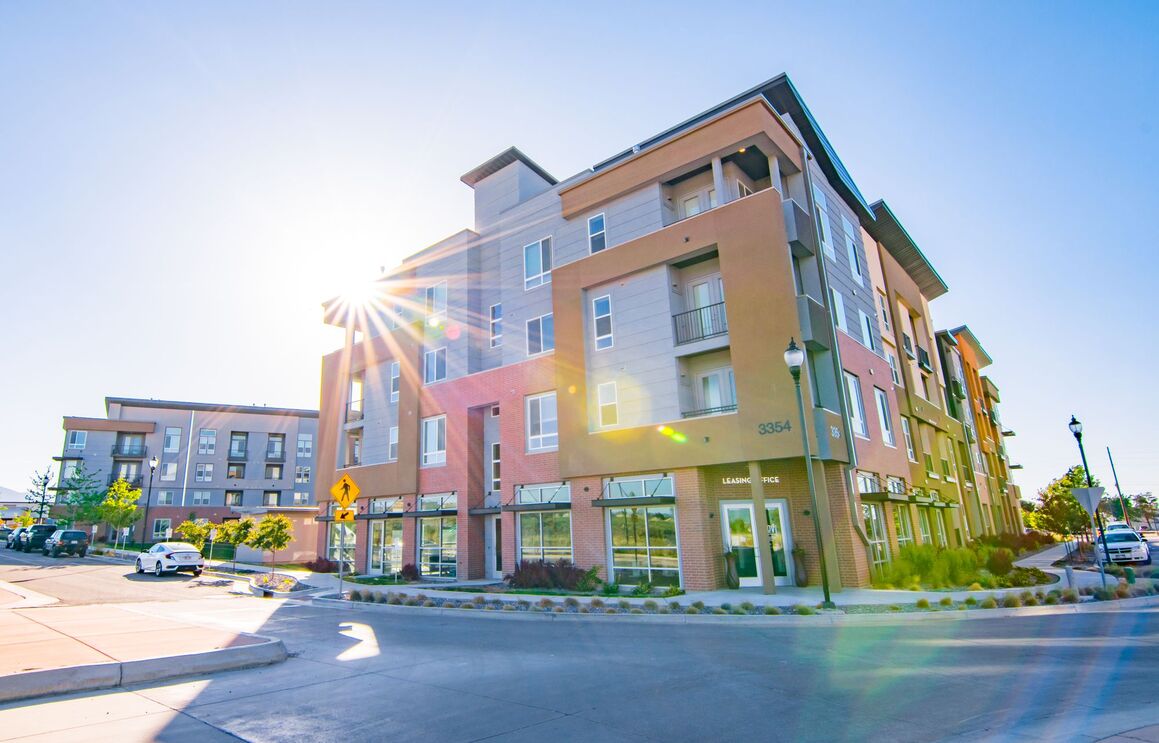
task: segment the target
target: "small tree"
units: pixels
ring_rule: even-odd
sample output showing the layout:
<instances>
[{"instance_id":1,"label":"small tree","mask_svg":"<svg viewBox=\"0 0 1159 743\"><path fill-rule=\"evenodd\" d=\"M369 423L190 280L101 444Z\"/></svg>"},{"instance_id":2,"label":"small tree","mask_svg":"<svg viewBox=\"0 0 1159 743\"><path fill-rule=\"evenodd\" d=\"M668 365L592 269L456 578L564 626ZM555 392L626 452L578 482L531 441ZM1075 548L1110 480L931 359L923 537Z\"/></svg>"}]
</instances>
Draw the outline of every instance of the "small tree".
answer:
<instances>
[{"instance_id":1,"label":"small tree","mask_svg":"<svg viewBox=\"0 0 1159 743\"><path fill-rule=\"evenodd\" d=\"M217 527L218 532L216 541L233 546L235 550L232 565L236 571L236 547L241 544L247 544L255 525L253 518L248 517L237 520L230 520L224 521Z\"/></svg>"},{"instance_id":2,"label":"small tree","mask_svg":"<svg viewBox=\"0 0 1159 743\"><path fill-rule=\"evenodd\" d=\"M32 487L27 490L25 498L31 505L30 510L36 523L44 523L54 502L53 496L49 494L48 488L52 478L51 468L47 468L42 472L35 472L31 479Z\"/></svg>"},{"instance_id":3,"label":"small tree","mask_svg":"<svg viewBox=\"0 0 1159 743\"><path fill-rule=\"evenodd\" d=\"M247 543L252 547L259 550L271 552L271 566L276 562L276 552L285 549L293 538L293 525L289 518L280 514L267 516L258 522Z\"/></svg>"},{"instance_id":4,"label":"small tree","mask_svg":"<svg viewBox=\"0 0 1159 743\"><path fill-rule=\"evenodd\" d=\"M29 511L26 511L15 517L16 524L20 527L27 527L34 524L35 520Z\"/></svg>"},{"instance_id":5,"label":"small tree","mask_svg":"<svg viewBox=\"0 0 1159 743\"><path fill-rule=\"evenodd\" d=\"M116 531L116 538L120 537L121 531L137 522L143 516L137 504L141 496L141 488L131 488L124 479L117 479L107 490L98 511L100 519L110 524Z\"/></svg>"},{"instance_id":6,"label":"small tree","mask_svg":"<svg viewBox=\"0 0 1159 743\"><path fill-rule=\"evenodd\" d=\"M79 461L71 475L61 483L61 489L57 497L57 505L61 510L62 518L70 526L75 527L77 523L94 523L99 520L99 508L105 497L105 493L96 474L87 470L83 461Z\"/></svg>"},{"instance_id":7,"label":"small tree","mask_svg":"<svg viewBox=\"0 0 1159 743\"><path fill-rule=\"evenodd\" d=\"M1154 496L1150 492L1146 492L1132 496L1133 503L1140 516L1149 526L1153 525L1156 518L1159 513L1159 504Z\"/></svg>"},{"instance_id":8,"label":"small tree","mask_svg":"<svg viewBox=\"0 0 1159 743\"><path fill-rule=\"evenodd\" d=\"M188 542L197 547L199 551L203 549L205 544L208 539L210 530L215 527L213 524L204 519L188 519L177 526L175 533L180 535L184 541Z\"/></svg>"},{"instance_id":9,"label":"small tree","mask_svg":"<svg viewBox=\"0 0 1159 743\"><path fill-rule=\"evenodd\" d=\"M1040 504L1035 510L1026 514L1027 523L1033 528L1066 536L1084 534L1089 532L1090 517L1071 493L1071 488L1081 488L1087 486L1085 470L1080 466L1073 466L1061 477L1051 481L1047 486L1038 493ZM1096 479L1093 484L1099 485Z\"/></svg>"}]
</instances>

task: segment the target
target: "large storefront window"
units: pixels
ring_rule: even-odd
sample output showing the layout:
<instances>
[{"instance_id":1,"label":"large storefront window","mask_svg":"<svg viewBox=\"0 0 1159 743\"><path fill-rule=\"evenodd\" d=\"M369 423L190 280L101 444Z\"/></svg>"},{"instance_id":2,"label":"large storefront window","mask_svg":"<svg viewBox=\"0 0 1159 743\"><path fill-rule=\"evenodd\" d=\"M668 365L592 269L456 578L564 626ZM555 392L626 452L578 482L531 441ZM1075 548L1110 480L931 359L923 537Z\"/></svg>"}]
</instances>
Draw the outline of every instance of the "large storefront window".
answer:
<instances>
[{"instance_id":1,"label":"large storefront window","mask_svg":"<svg viewBox=\"0 0 1159 743\"><path fill-rule=\"evenodd\" d=\"M392 575L399 573L402 567L402 521L398 519L382 519L370 521L368 565L368 574Z\"/></svg>"},{"instance_id":2,"label":"large storefront window","mask_svg":"<svg viewBox=\"0 0 1159 743\"><path fill-rule=\"evenodd\" d=\"M329 525L327 558L334 562L345 561L347 571L353 570L356 544L356 535L352 524L331 521ZM343 531L345 535L344 542L342 537Z\"/></svg>"},{"instance_id":3,"label":"large storefront window","mask_svg":"<svg viewBox=\"0 0 1159 743\"><path fill-rule=\"evenodd\" d=\"M572 559L571 514L567 511L549 511L545 512L526 512L518 514L519 528L519 560L551 562L562 559Z\"/></svg>"},{"instance_id":4,"label":"large storefront window","mask_svg":"<svg viewBox=\"0 0 1159 743\"><path fill-rule=\"evenodd\" d=\"M457 555L457 516L452 516L419 518L419 527L420 541L418 549L418 558L420 573L425 576L455 577L457 573L456 563Z\"/></svg>"},{"instance_id":5,"label":"large storefront window","mask_svg":"<svg viewBox=\"0 0 1159 743\"><path fill-rule=\"evenodd\" d=\"M612 580L617 583L631 585L647 582L660 586L678 586L680 582L674 505L608 508L611 539Z\"/></svg>"},{"instance_id":6,"label":"large storefront window","mask_svg":"<svg viewBox=\"0 0 1159 743\"><path fill-rule=\"evenodd\" d=\"M914 538L912 518L909 505L894 505L894 512L898 545L900 549L914 544Z\"/></svg>"},{"instance_id":7,"label":"large storefront window","mask_svg":"<svg viewBox=\"0 0 1159 743\"><path fill-rule=\"evenodd\" d=\"M878 572L889 562L889 553L883 509L878 503L863 503L862 506L865 529L869 542L868 550L873 569Z\"/></svg>"},{"instance_id":8,"label":"large storefront window","mask_svg":"<svg viewBox=\"0 0 1159 743\"><path fill-rule=\"evenodd\" d=\"M932 544L932 534L930 514L930 509L923 507L918 507L919 519L919 523L921 538L923 544Z\"/></svg>"}]
</instances>

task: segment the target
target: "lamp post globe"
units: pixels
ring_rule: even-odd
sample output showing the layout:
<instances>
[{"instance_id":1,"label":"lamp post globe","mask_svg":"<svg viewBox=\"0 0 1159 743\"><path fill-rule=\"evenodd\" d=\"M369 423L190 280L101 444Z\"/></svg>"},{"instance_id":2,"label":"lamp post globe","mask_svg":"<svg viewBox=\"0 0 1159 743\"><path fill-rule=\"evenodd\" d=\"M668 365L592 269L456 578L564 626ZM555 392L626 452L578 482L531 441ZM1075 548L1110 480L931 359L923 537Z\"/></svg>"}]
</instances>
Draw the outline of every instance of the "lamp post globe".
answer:
<instances>
[{"instance_id":1,"label":"lamp post globe","mask_svg":"<svg viewBox=\"0 0 1159 743\"><path fill-rule=\"evenodd\" d=\"M795 338L791 338L789 344L784 353L784 361L795 378L799 375L800 371L805 359L805 353L795 342Z\"/></svg>"},{"instance_id":2,"label":"lamp post globe","mask_svg":"<svg viewBox=\"0 0 1159 743\"><path fill-rule=\"evenodd\" d=\"M150 505L153 477L156 469L159 463L158 459L154 454L149 461L149 478L146 496L145 510L143 519L142 538L141 540L143 544L149 537L148 524L148 517Z\"/></svg>"},{"instance_id":3,"label":"lamp post globe","mask_svg":"<svg viewBox=\"0 0 1159 743\"><path fill-rule=\"evenodd\" d=\"M1077 439L1081 439L1082 431L1082 425L1073 414L1068 424L1068 428Z\"/></svg>"}]
</instances>

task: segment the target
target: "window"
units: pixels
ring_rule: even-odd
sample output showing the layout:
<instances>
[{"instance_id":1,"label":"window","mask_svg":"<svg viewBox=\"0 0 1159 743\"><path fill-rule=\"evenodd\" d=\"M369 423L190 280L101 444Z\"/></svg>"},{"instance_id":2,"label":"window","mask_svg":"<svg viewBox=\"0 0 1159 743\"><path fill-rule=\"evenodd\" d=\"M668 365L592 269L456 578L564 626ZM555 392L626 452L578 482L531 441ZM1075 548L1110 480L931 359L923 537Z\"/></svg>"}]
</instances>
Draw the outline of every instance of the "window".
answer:
<instances>
[{"instance_id":1,"label":"window","mask_svg":"<svg viewBox=\"0 0 1159 743\"><path fill-rule=\"evenodd\" d=\"M626 478L612 478L605 484L605 497L609 499L616 498L669 497L674 495L673 481L670 476L660 474L656 475L645 475Z\"/></svg>"},{"instance_id":2,"label":"window","mask_svg":"<svg viewBox=\"0 0 1159 743\"><path fill-rule=\"evenodd\" d=\"M571 516L569 511L548 511L544 512L528 512L518 514L519 560L552 562L562 559L570 560L572 556Z\"/></svg>"},{"instance_id":3,"label":"window","mask_svg":"<svg viewBox=\"0 0 1159 743\"><path fill-rule=\"evenodd\" d=\"M714 188L708 188L691 195L684 197L681 202L684 214L682 218L689 218L709 209L717 207L717 196Z\"/></svg>"},{"instance_id":4,"label":"window","mask_svg":"<svg viewBox=\"0 0 1159 743\"><path fill-rule=\"evenodd\" d=\"M923 507L918 507L919 521L919 526L921 538L923 544L932 544L932 537L930 515L930 509Z\"/></svg>"},{"instance_id":5,"label":"window","mask_svg":"<svg viewBox=\"0 0 1159 743\"><path fill-rule=\"evenodd\" d=\"M850 266L851 273L855 281L860 285L864 285L863 271L860 259L860 242L855 228L848 220L845 216L842 216L842 224Z\"/></svg>"},{"instance_id":6,"label":"window","mask_svg":"<svg viewBox=\"0 0 1159 743\"><path fill-rule=\"evenodd\" d=\"M393 498L375 498L370 501L370 514L401 513L405 512L405 505L403 499L399 497Z\"/></svg>"},{"instance_id":7,"label":"window","mask_svg":"<svg viewBox=\"0 0 1159 743\"><path fill-rule=\"evenodd\" d=\"M152 536L152 540L158 540L167 539L170 533L171 525L171 519L167 518L158 518L153 521Z\"/></svg>"},{"instance_id":8,"label":"window","mask_svg":"<svg viewBox=\"0 0 1159 743\"><path fill-rule=\"evenodd\" d=\"M888 303L886 297L883 293L878 292L877 296L883 327L886 332L892 333L892 327L888 307Z\"/></svg>"},{"instance_id":9,"label":"window","mask_svg":"<svg viewBox=\"0 0 1159 743\"><path fill-rule=\"evenodd\" d=\"M859 378L848 372L844 372L849 399L851 422L855 433L868 439L868 431L860 385Z\"/></svg>"},{"instance_id":10,"label":"window","mask_svg":"<svg viewBox=\"0 0 1159 743\"><path fill-rule=\"evenodd\" d=\"M834 321L837 328L848 333L848 328L845 313L843 297L837 290L831 287L831 292L834 316Z\"/></svg>"},{"instance_id":11,"label":"window","mask_svg":"<svg viewBox=\"0 0 1159 743\"><path fill-rule=\"evenodd\" d=\"M875 387L874 393L878 415L884 443L888 446L892 447L896 446L895 436L892 427L892 417L887 395L883 390Z\"/></svg>"},{"instance_id":12,"label":"window","mask_svg":"<svg viewBox=\"0 0 1159 743\"><path fill-rule=\"evenodd\" d=\"M197 463L195 466L195 482L211 482L213 475L213 471L214 465L211 463Z\"/></svg>"},{"instance_id":13,"label":"window","mask_svg":"<svg viewBox=\"0 0 1159 743\"><path fill-rule=\"evenodd\" d=\"M598 384L598 393L599 426L603 427L614 426L618 424L618 410L617 385L615 381Z\"/></svg>"},{"instance_id":14,"label":"window","mask_svg":"<svg viewBox=\"0 0 1159 743\"><path fill-rule=\"evenodd\" d=\"M170 490L158 490L157 505L173 505L174 501L174 491Z\"/></svg>"},{"instance_id":15,"label":"window","mask_svg":"<svg viewBox=\"0 0 1159 743\"><path fill-rule=\"evenodd\" d=\"M743 198L747 196L751 195L755 192L743 182L738 179L737 182L737 186L738 198Z\"/></svg>"},{"instance_id":16,"label":"window","mask_svg":"<svg viewBox=\"0 0 1159 743\"><path fill-rule=\"evenodd\" d=\"M216 429L200 429L198 440L198 455L214 455L216 447Z\"/></svg>"},{"instance_id":17,"label":"window","mask_svg":"<svg viewBox=\"0 0 1159 743\"><path fill-rule=\"evenodd\" d=\"M61 483L67 483L71 480L76 477L78 466L78 462L74 460L71 460L64 462L60 478Z\"/></svg>"},{"instance_id":18,"label":"window","mask_svg":"<svg viewBox=\"0 0 1159 743\"><path fill-rule=\"evenodd\" d=\"M243 491L226 491L225 496L225 505L231 507L242 507Z\"/></svg>"},{"instance_id":19,"label":"window","mask_svg":"<svg viewBox=\"0 0 1159 743\"><path fill-rule=\"evenodd\" d=\"M177 427L166 427L164 435L164 442L163 451L167 453L175 453L179 451L180 447L180 441L181 429Z\"/></svg>"},{"instance_id":20,"label":"window","mask_svg":"<svg viewBox=\"0 0 1159 743\"><path fill-rule=\"evenodd\" d=\"M679 561L677 544L674 505L656 506L607 508L612 572L612 582L624 585L637 585L646 581L655 586L679 586Z\"/></svg>"},{"instance_id":21,"label":"window","mask_svg":"<svg viewBox=\"0 0 1159 743\"><path fill-rule=\"evenodd\" d=\"M901 419L901 426L906 447L908 460L912 462L917 462L913 439L909 419L903 416Z\"/></svg>"},{"instance_id":22,"label":"window","mask_svg":"<svg viewBox=\"0 0 1159 743\"><path fill-rule=\"evenodd\" d=\"M267 459L284 459L285 455L285 434L269 434L267 440L267 450L266 455Z\"/></svg>"},{"instance_id":23,"label":"window","mask_svg":"<svg viewBox=\"0 0 1159 743\"><path fill-rule=\"evenodd\" d=\"M67 448L71 450L82 450L85 448L87 441L87 431L69 431L67 438Z\"/></svg>"},{"instance_id":24,"label":"window","mask_svg":"<svg viewBox=\"0 0 1159 743\"><path fill-rule=\"evenodd\" d=\"M603 251L606 247L605 215L602 213L588 218L588 236L589 250L591 254Z\"/></svg>"},{"instance_id":25,"label":"window","mask_svg":"<svg viewBox=\"0 0 1159 743\"><path fill-rule=\"evenodd\" d=\"M453 510L457 509L457 493L439 493L437 494L426 494L418 496L417 511Z\"/></svg>"},{"instance_id":26,"label":"window","mask_svg":"<svg viewBox=\"0 0 1159 743\"><path fill-rule=\"evenodd\" d=\"M600 350L607 349L613 347L612 312L611 299L609 295L604 295L593 300L593 327L595 338L595 349Z\"/></svg>"},{"instance_id":27,"label":"window","mask_svg":"<svg viewBox=\"0 0 1159 743\"><path fill-rule=\"evenodd\" d=\"M521 504L571 503L571 495L570 484L566 482L555 482L542 484L520 486L516 488L516 502Z\"/></svg>"},{"instance_id":28,"label":"window","mask_svg":"<svg viewBox=\"0 0 1159 743\"><path fill-rule=\"evenodd\" d=\"M490 481L491 479L490 490L493 492L501 492L501 445L497 442L493 442L490 447L491 451L490 462Z\"/></svg>"},{"instance_id":29,"label":"window","mask_svg":"<svg viewBox=\"0 0 1159 743\"><path fill-rule=\"evenodd\" d=\"M814 187L813 192L816 211L816 217L820 234L822 248L826 256L833 260L836 260L832 239L831 228L829 222L827 198L823 192L818 188Z\"/></svg>"},{"instance_id":30,"label":"window","mask_svg":"<svg viewBox=\"0 0 1159 743\"><path fill-rule=\"evenodd\" d=\"M361 466L362 429L354 430L348 431L346 437L346 467Z\"/></svg>"},{"instance_id":31,"label":"window","mask_svg":"<svg viewBox=\"0 0 1159 743\"><path fill-rule=\"evenodd\" d=\"M245 464L239 464L227 464L227 479L245 479Z\"/></svg>"},{"instance_id":32,"label":"window","mask_svg":"<svg viewBox=\"0 0 1159 743\"><path fill-rule=\"evenodd\" d=\"M489 316L490 342L490 348L496 348L502 346L502 306L500 302L499 304L490 305Z\"/></svg>"},{"instance_id":33,"label":"window","mask_svg":"<svg viewBox=\"0 0 1159 743\"><path fill-rule=\"evenodd\" d=\"M446 348L442 347L431 351L427 351L424 355L424 383L429 384L446 379Z\"/></svg>"},{"instance_id":34,"label":"window","mask_svg":"<svg viewBox=\"0 0 1159 743\"><path fill-rule=\"evenodd\" d=\"M526 407L527 447L529 451L538 451L558 448L558 438L556 396L555 392L527 397Z\"/></svg>"},{"instance_id":35,"label":"window","mask_svg":"<svg viewBox=\"0 0 1159 743\"><path fill-rule=\"evenodd\" d=\"M399 398L400 384L400 363L397 361L391 363L389 371L390 375L390 402L397 402Z\"/></svg>"},{"instance_id":36,"label":"window","mask_svg":"<svg viewBox=\"0 0 1159 743\"><path fill-rule=\"evenodd\" d=\"M900 478L891 476L887 478L887 491L891 493L902 495L906 494L905 482Z\"/></svg>"},{"instance_id":37,"label":"window","mask_svg":"<svg viewBox=\"0 0 1159 743\"><path fill-rule=\"evenodd\" d=\"M889 561L889 547L886 534L886 528L883 510L880 504L872 503L863 503L862 508L866 534L869 542L868 549L872 567L875 572L881 571Z\"/></svg>"},{"instance_id":38,"label":"window","mask_svg":"<svg viewBox=\"0 0 1159 743\"><path fill-rule=\"evenodd\" d=\"M897 358L892 352L887 351L886 355L890 368L891 377L894 384L897 385L901 384Z\"/></svg>"},{"instance_id":39,"label":"window","mask_svg":"<svg viewBox=\"0 0 1159 743\"><path fill-rule=\"evenodd\" d=\"M160 465L160 480L164 482L169 482L176 481L177 477L177 472L178 466L176 462L165 462Z\"/></svg>"},{"instance_id":40,"label":"window","mask_svg":"<svg viewBox=\"0 0 1159 743\"><path fill-rule=\"evenodd\" d=\"M292 497L294 506L308 505L310 498L310 493L303 491L295 491Z\"/></svg>"},{"instance_id":41,"label":"window","mask_svg":"<svg viewBox=\"0 0 1159 743\"><path fill-rule=\"evenodd\" d=\"M263 506L268 507L274 507L278 506L279 495L279 491L265 491L263 494Z\"/></svg>"},{"instance_id":42,"label":"window","mask_svg":"<svg viewBox=\"0 0 1159 743\"><path fill-rule=\"evenodd\" d=\"M877 347L875 346L872 321L868 315L862 310L858 310L861 326L862 341L865 346L872 351L876 351Z\"/></svg>"},{"instance_id":43,"label":"window","mask_svg":"<svg viewBox=\"0 0 1159 743\"><path fill-rule=\"evenodd\" d=\"M914 544L914 537L912 516L909 505L902 505L894 504L894 513L898 545L900 549Z\"/></svg>"},{"instance_id":44,"label":"window","mask_svg":"<svg viewBox=\"0 0 1159 743\"><path fill-rule=\"evenodd\" d=\"M417 556L420 573L425 576L455 577L457 573L457 519L454 515L429 518L420 518L418 528L419 542Z\"/></svg>"},{"instance_id":45,"label":"window","mask_svg":"<svg viewBox=\"0 0 1159 743\"><path fill-rule=\"evenodd\" d=\"M272 480L280 480L283 476L283 465L279 464L265 464L265 479Z\"/></svg>"},{"instance_id":46,"label":"window","mask_svg":"<svg viewBox=\"0 0 1159 743\"><path fill-rule=\"evenodd\" d=\"M398 457L398 440L399 430L397 426L390 427L388 437L388 446L387 461L397 461Z\"/></svg>"},{"instance_id":47,"label":"window","mask_svg":"<svg viewBox=\"0 0 1159 743\"><path fill-rule=\"evenodd\" d=\"M194 490L192 493L192 505L197 506L206 506L210 505L210 501L211 495L209 491L199 490Z\"/></svg>"},{"instance_id":48,"label":"window","mask_svg":"<svg viewBox=\"0 0 1159 743\"><path fill-rule=\"evenodd\" d=\"M422 457L421 461L424 466L446 464L446 415L422 419Z\"/></svg>"},{"instance_id":49,"label":"window","mask_svg":"<svg viewBox=\"0 0 1159 743\"><path fill-rule=\"evenodd\" d=\"M426 288L425 299L426 312L429 324L436 324L439 319L445 317L447 308L447 281L442 281L434 285Z\"/></svg>"},{"instance_id":50,"label":"window","mask_svg":"<svg viewBox=\"0 0 1159 743\"><path fill-rule=\"evenodd\" d=\"M248 434L244 432L232 432L230 438L230 447L229 454L231 457L236 456L245 457L247 452Z\"/></svg>"},{"instance_id":51,"label":"window","mask_svg":"<svg viewBox=\"0 0 1159 743\"><path fill-rule=\"evenodd\" d=\"M530 320L526 323L527 337L527 354L530 356L554 350L554 337L553 314L550 313Z\"/></svg>"},{"instance_id":52,"label":"window","mask_svg":"<svg viewBox=\"0 0 1159 743\"><path fill-rule=\"evenodd\" d=\"M524 247L524 263L525 291L550 283L551 279L552 257L552 249L551 238L547 237Z\"/></svg>"},{"instance_id":53,"label":"window","mask_svg":"<svg viewBox=\"0 0 1159 743\"><path fill-rule=\"evenodd\" d=\"M881 492L882 488L881 484L876 474L858 471L856 475L856 480L858 493L865 494Z\"/></svg>"},{"instance_id":54,"label":"window","mask_svg":"<svg viewBox=\"0 0 1159 743\"><path fill-rule=\"evenodd\" d=\"M491 417L496 418L500 417L500 406L496 405L490 408L490 413Z\"/></svg>"},{"instance_id":55,"label":"window","mask_svg":"<svg viewBox=\"0 0 1159 743\"><path fill-rule=\"evenodd\" d=\"M355 557L357 538L353 524L343 522L331 521L329 525L327 539L327 557L332 561L343 561L349 570L353 568Z\"/></svg>"},{"instance_id":56,"label":"window","mask_svg":"<svg viewBox=\"0 0 1159 743\"><path fill-rule=\"evenodd\" d=\"M312 452L313 436L309 433L299 433L297 437L297 458L312 458Z\"/></svg>"}]
</instances>

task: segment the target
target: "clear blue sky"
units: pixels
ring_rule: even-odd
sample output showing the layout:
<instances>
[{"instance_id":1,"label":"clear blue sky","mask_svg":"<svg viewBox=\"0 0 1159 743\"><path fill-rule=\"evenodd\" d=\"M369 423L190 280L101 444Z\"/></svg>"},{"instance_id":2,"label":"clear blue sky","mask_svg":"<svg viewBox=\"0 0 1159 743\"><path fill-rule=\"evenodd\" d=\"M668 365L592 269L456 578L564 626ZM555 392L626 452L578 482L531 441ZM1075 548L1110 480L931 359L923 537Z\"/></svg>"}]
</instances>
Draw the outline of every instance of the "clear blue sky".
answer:
<instances>
[{"instance_id":1,"label":"clear blue sky","mask_svg":"<svg viewBox=\"0 0 1159 743\"><path fill-rule=\"evenodd\" d=\"M61 448L61 415L102 415L105 394L316 407L320 356L339 342L320 322L319 302L385 264L471 224L471 192L457 176L513 143L562 178L783 70L790 74L868 199L886 198L952 288L932 309L939 328L968 322L998 363L989 370L1002 390L1012 458L1027 467L1016 479L1028 495L1078 458L1065 424L1072 411L1085 421L1093 471L1110 480L1103 446L1113 446L1124 489L1159 491L1155 338L1159 148L1159 4L1151 3L767 3L455 3L7 3L0 4L0 294L7 312L0 330L0 484L18 489Z\"/></svg>"}]
</instances>

